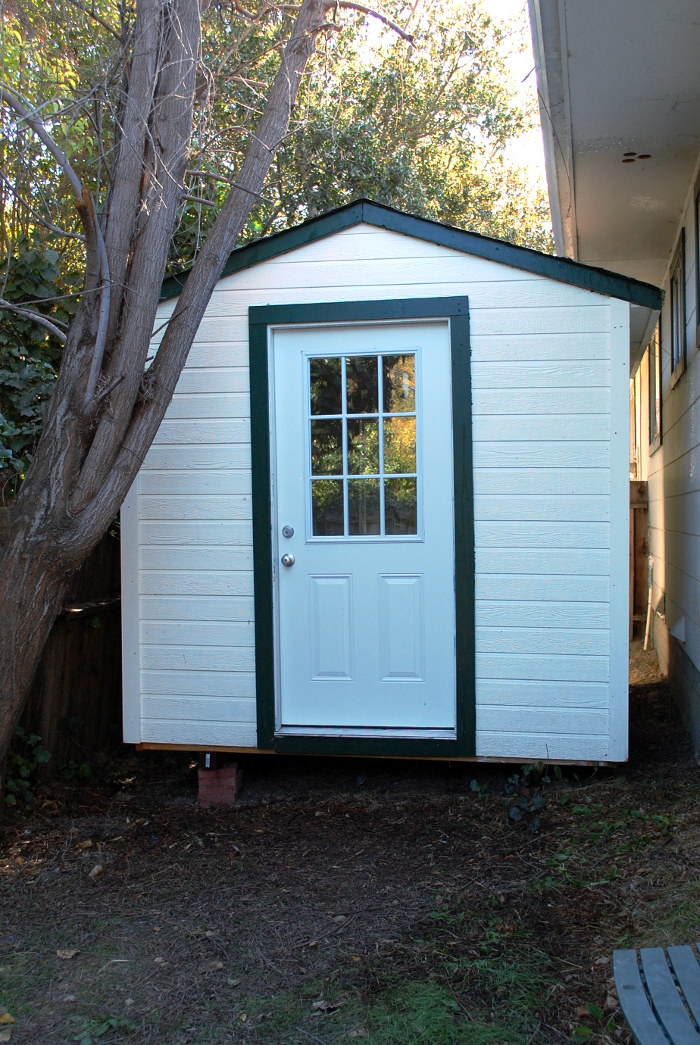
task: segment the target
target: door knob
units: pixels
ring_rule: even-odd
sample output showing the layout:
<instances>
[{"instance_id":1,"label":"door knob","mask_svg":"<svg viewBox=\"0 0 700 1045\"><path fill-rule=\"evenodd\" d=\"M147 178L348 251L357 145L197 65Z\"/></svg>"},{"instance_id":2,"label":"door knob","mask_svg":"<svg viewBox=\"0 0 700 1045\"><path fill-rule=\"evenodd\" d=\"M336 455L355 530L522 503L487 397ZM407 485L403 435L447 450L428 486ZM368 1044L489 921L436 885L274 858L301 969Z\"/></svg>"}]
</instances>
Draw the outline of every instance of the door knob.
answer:
<instances>
[{"instance_id":1,"label":"door knob","mask_svg":"<svg viewBox=\"0 0 700 1045\"><path fill-rule=\"evenodd\" d=\"M286 567L290 567L294 565L295 561L295 556L286 552L281 558L281 563Z\"/></svg>"}]
</instances>

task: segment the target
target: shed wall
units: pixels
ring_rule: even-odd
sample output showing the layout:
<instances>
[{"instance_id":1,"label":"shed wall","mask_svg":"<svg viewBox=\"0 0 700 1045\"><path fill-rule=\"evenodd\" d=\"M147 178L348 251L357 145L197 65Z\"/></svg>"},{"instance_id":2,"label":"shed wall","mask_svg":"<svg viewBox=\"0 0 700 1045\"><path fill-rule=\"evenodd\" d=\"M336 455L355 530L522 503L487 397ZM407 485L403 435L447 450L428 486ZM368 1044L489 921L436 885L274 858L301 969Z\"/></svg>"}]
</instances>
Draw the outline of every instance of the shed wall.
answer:
<instances>
[{"instance_id":1,"label":"shed wall","mask_svg":"<svg viewBox=\"0 0 700 1045\"><path fill-rule=\"evenodd\" d=\"M626 582L628 355L627 305L535 275L362 224L219 281L170 408L124 508L125 740L176 744L256 746L247 314L250 305L459 295L469 296L472 352L476 583L477 752L479 756L601 760L626 757ZM618 546L611 569L611 513ZM173 309L172 301L159 310L158 325Z\"/></svg>"}]
</instances>

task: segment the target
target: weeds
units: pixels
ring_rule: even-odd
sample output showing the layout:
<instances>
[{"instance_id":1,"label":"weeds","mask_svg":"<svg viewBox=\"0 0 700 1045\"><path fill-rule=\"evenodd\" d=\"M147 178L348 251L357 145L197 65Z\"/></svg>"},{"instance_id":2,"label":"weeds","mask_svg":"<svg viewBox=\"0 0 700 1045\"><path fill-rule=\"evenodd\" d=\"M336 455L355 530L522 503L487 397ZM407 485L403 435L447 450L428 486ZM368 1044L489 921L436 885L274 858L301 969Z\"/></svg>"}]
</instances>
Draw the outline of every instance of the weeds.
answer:
<instances>
[{"instance_id":1,"label":"weeds","mask_svg":"<svg viewBox=\"0 0 700 1045\"><path fill-rule=\"evenodd\" d=\"M41 746L41 737L32 733L27 735L23 727L18 726L14 732L19 743L15 742L8 756L5 785L5 804L16 805L18 797L28 804L33 800L33 784L40 765L45 764L51 759L51 753Z\"/></svg>"}]
</instances>

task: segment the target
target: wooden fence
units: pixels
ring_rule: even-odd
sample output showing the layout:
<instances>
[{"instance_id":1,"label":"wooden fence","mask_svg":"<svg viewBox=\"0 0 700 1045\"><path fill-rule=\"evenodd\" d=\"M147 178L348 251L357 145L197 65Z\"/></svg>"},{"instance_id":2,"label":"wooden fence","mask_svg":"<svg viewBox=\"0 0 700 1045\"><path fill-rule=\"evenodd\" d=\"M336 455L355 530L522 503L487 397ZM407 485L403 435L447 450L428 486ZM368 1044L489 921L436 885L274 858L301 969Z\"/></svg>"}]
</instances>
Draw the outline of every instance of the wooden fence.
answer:
<instances>
[{"instance_id":1,"label":"wooden fence","mask_svg":"<svg viewBox=\"0 0 700 1045\"><path fill-rule=\"evenodd\" d=\"M44 747L53 754L46 768L47 775L52 775L61 767L73 761L79 764L92 760L97 753L121 743L121 657L119 528L115 525L101 541L75 576L65 605L53 627L28 699L22 722L25 730L38 734Z\"/></svg>"}]
</instances>

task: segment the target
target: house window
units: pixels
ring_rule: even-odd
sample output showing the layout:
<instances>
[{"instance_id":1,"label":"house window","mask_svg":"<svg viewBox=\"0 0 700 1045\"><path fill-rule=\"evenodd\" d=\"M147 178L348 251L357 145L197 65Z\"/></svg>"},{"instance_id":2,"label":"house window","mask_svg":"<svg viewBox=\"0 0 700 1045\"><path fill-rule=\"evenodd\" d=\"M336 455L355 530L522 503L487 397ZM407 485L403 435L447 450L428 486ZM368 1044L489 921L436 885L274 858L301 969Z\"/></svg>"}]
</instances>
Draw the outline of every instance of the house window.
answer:
<instances>
[{"instance_id":1,"label":"house window","mask_svg":"<svg viewBox=\"0 0 700 1045\"><path fill-rule=\"evenodd\" d=\"M651 453L661 444L661 376L660 325L658 322L648 348L649 374L649 440Z\"/></svg>"},{"instance_id":2,"label":"house window","mask_svg":"<svg viewBox=\"0 0 700 1045\"><path fill-rule=\"evenodd\" d=\"M671 270L670 288L671 348L672 377L674 385L685 369L686 355L685 291L685 235L682 229L680 243Z\"/></svg>"}]
</instances>

